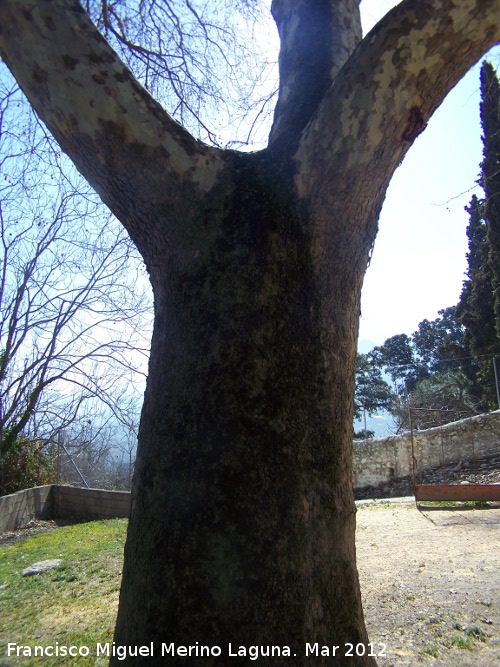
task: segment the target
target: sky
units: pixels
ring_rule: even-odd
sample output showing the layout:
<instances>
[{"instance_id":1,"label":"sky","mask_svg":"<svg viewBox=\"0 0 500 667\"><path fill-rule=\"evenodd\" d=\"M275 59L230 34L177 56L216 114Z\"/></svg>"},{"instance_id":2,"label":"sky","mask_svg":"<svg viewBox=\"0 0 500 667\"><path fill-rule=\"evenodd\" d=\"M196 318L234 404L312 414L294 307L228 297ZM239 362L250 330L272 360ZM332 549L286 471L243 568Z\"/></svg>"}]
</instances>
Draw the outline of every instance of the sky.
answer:
<instances>
[{"instance_id":1,"label":"sky","mask_svg":"<svg viewBox=\"0 0 500 667\"><path fill-rule=\"evenodd\" d=\"M391 181L379 222L379 232L363 287L359 342L359 349L364 352L384 342L388 337L401 333L412 334L423 319L436 319L439 310L458 303L466 270L468 215L464 209L475 191L481 197L482 190L476 185L482 154L481 132L479 114L479 63L459 82L432 117L426 129L417 139ZM397 2L390 0L361 0L361 13L365 32ZM500 65L500 47L495 47L487 57L497 69Z\"/></svg>"}]
</instances>

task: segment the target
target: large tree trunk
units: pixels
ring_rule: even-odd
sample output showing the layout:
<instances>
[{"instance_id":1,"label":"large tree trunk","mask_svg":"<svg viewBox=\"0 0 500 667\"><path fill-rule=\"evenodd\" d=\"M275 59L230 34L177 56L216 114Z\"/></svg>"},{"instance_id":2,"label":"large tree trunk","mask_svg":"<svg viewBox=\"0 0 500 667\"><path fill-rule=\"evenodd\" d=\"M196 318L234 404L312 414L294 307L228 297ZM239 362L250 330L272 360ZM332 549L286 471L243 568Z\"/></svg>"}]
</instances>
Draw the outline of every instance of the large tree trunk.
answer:
<instances>
[{"instance_id":1,"label":"large tree trunk","mask_svg":"<svg viewBox=\"0 0 500 667\"><path fill-rule=\"evenodd\" d=\"M126 664L248 664L249 656L228 656L228 647L282 646L276 665L331 664L336 645L335 665L361 666L375 662L368 654L347 656L346 644L366 644L354 548L355 511L351 483L353 393L361 282L376 233L378 215L391 175L444 96L474 62L500 37L499 0L404 0L360 43L358 0L273 0L273 10L284 45L280 57L281 90L268 150L249 156L211 149L192 139L138 84L74 0L0 0L0 51L39 115L80 170L123 223L143 255L151 277L155 299L155 325L142 422L115 645L154 645L154 654L128 658ZM187 657L174 649L185 646L221 647L221 655ZM330 647L328 653L306 654L306 644ZM161 656L163 642L174 652ZM124 664L117 654L111 664Z\"/></svg>"},{"instance_id":2,"label":"large tree trunk","mask_svg":"<svg viewBox=\"0 0 500 667\"><path fill-rule=\"evenodd\" d=\"M290 646L292 656L279 659L279 665L303 665L306 642L335 645L366 643L355 562L354 537L355 514L351 480L353 381L359 292L363 263L347 256L337 266L337 297L325 304L313 261L311 220L302 215L287 175L264 154L236 158L236 178L223 198L220 191L208 218L202 214L196 246L201 251L183 271L171 271L163 265L154 276L156 315L148 385L141 426L140 441L119 614L115 642L121 644L173 643L183 645L221 646L222 657L203 660L203 664L228 664L228 646ZM345 280L345 267L351 274L351 264L357 264L357 281ZM183 664L184 657L170 658L171 664ZM332 662L315 657L315 665Z\"/></svg>"}]
</instances>

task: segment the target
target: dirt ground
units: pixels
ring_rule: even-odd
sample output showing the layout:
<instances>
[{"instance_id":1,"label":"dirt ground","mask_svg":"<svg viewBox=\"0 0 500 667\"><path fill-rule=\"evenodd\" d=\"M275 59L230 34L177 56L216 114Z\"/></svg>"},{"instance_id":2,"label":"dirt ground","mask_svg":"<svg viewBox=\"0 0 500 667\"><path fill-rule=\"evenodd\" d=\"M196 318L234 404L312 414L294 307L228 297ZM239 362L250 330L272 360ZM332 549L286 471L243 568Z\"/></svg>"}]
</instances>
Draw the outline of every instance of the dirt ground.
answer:
<instances>
[{"instance_id":1,"label":"dirt ground","mask_svg":"<svg viewBox=\"0 0 500 667\"><path fill-rule=\"evenodd\" d=\"M386 657L378 656L378 667L500 667L500 503L490 503L489 507L478 509L466 506L450 507L416 506L415 502L393 502L382 500L365 504L358 503L357 522L357 555L365 617L370 640L376 653L381 651L380 643L386 646ZM58 529L56 522L32 522L26 529L0 535L0 547L30 537L42 531Z\"/></svg>"},{"instance_id":2,"label":"dirt ground","mask_svg":"<svg viewBox=\"0 0 500 667\"><path fill-rule=\"evenodd\" d=\"M398 667L444 665L451 667L500 667L500 503L490 503L488 508L416 506L414 502L392 503L379 501L375 504L358 504L356 542L363 603L369 636L377 653L379 641L386 645L386 657L377 657L379 667Z\"/></svg>"}]
</instances>

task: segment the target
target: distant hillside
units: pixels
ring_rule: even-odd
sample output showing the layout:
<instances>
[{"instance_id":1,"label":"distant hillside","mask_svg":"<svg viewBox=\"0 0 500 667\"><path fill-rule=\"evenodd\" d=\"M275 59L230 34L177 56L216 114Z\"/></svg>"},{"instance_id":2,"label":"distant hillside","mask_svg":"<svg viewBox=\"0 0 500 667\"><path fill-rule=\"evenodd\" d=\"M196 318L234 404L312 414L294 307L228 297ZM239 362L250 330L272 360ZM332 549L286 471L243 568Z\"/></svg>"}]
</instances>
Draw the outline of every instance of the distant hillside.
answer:
<instances>
[{"instance_id":1,"label":"distant hillside","mask_svg":"<svg viewBox=\"0 0 500 667\"><path fill-rule=\"evenodd\" d=\"M373 431L375 438L384 437L394 434L393 419L389 412L383 412L370 418L367 414L366 421L366 425L367 429ZM364 428L364 420L362 419L354 422L354 430L357 432Z\"/></svg>"}]
</instances>

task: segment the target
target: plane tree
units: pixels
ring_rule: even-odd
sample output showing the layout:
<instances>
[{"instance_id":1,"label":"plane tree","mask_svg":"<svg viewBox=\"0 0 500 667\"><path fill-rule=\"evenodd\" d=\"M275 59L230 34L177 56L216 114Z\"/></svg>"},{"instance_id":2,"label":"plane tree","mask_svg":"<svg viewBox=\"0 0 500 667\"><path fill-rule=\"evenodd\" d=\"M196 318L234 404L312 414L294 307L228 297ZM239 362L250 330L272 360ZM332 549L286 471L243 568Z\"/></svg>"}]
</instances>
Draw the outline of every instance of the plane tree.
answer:
<instances>
[{"instance_id":1,"label":"plane tree","mask_svg":"<svg viewBox=\"0 0 500 667\"><path fill-rule=\"evenodd\" d=\"M124 646L174 641L173 665L186 660L174 651L177 645L287 645L279 664L305 664L305 645L367 644L355 560L355 509L352 490L352 419L361 285L375 238L379 214L391 176L448 91L500 37L499 0L403 0L362 40L358 0L273 0L272 11L280 35L279 92L267 148L250 154L208 146L179 124L136 79L76 0L1 0L0 5L0 52L36 111L66 153L127 230L145 260L154 293L155 320L146 393L142 416L115 641ZM367 665L375 662L366 650L364 655L337 658L337 665ZM162 655L129 659L127 664L161 664ZM331 658L318 655L314 664L328 664Z\"/></svg>"}]
</instances>

